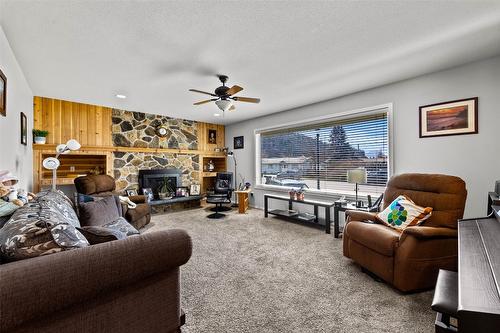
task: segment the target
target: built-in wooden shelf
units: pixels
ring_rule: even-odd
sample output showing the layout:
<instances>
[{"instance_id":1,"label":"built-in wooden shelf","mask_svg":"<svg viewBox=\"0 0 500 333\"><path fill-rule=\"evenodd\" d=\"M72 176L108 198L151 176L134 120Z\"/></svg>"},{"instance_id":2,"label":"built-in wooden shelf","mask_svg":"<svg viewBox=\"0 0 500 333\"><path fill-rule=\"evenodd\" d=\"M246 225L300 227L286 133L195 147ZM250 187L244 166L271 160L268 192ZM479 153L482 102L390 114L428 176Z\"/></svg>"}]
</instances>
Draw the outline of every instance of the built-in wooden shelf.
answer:
<instances>
[{"instance_id":1,"label":"built-in wooden shelf","mask_svg":"<svg viewBox=\"0 0 500 333\"><path fill-rule=\"evenodd\" d=\"M201 164L200 166L202 169L201 176L202 174L201 181L201 190L203 194L206 194L208 190L214 187L215 183L215 179L218 171L219 172L227 171L226 162L227 159L224 153L217 153L222 155L217 156L209 155L202 155L200 160ZM212 172L206 171L207 166L210 161L212 161L215 167L215 168Z\"/></svg>"}]
</instances>

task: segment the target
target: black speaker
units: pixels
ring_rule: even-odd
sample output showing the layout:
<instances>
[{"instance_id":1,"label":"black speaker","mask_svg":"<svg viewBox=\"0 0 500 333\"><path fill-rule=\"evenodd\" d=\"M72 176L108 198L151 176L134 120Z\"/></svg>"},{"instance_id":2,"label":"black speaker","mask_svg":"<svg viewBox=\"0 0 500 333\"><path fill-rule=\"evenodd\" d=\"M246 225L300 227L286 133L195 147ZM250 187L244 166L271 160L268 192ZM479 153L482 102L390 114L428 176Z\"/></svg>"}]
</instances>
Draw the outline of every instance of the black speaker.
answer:
<instances>
[{"instance_id":1,"label":"black speaker","mask_svg":"<svg viewBox=\"0 0 500 333\"><path fill-rule=\"evenodd\" d=\"M495 184L495 193L500 196L500 180L497 180Z\"/></svg>"}]
</instances>

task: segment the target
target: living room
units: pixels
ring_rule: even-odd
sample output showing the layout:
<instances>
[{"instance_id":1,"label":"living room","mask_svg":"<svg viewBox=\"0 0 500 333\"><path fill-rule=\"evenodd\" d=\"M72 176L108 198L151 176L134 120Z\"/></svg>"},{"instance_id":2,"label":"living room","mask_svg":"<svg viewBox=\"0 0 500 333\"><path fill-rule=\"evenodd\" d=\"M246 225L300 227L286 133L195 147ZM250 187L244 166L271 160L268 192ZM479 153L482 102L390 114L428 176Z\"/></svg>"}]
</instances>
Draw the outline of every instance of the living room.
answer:
<instances>
[{"instance_id":1,"label":"living room","mask_svg":"<svg viewBox=\"0 0 500 333\"><path fill-rule=\"evenodd\" d=\"M497 240L500 235L500 163L495 142L498 134L500 93L500 1L195 1L0 1L0 332L496 332L500 326L500 253Z\"/></svg>"}]
</instances>

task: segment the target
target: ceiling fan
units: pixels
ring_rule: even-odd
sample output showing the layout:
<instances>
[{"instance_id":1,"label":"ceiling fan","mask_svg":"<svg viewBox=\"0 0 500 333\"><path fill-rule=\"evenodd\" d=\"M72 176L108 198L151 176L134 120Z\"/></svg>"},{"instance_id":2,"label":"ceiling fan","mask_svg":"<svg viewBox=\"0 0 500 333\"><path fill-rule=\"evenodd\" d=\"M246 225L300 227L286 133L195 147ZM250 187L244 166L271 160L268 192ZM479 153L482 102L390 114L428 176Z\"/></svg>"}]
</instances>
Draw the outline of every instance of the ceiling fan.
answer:
<instances>
[{"instance_id":1,"label":"ceiling fan","mask_svg":"<svg viewBox=\"0 0 500 333\"><path fill-rule=\"evenodd\" d=\"M234 107L233 101L247 102L252 103L259 103L261 99L255 98L246 97L232 96L243 90L243 88L237 85L233 85L232 87L225 86L227 79L228 81L228 76L224 75L218 75L219 80L222 82L222 85L215 89L214 93L207 92L195 89L189 89L189 91L200 93L208 95L215 97L210 99L205 100L194 103L194 105L199 105L207 103L214 101L221 111L231 111L235 110L235 105Z\"/></svg>"}]
</instances>

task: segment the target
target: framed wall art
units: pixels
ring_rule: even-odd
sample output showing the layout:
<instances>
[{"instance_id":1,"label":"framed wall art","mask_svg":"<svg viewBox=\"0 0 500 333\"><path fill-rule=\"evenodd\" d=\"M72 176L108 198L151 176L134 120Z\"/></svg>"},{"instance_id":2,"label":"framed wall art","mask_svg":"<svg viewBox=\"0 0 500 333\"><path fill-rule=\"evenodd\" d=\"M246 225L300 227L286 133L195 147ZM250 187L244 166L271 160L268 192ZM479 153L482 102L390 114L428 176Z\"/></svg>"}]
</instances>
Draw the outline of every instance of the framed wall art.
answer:
<instances>
[{"instance_id":1,"label":"framed wall art","mask_svg":"<svg viewBox=\"0 0 500 333\"><path fill-rule=\"evenodd\" d=\"M234 149L243 149L244 147L244 136L237 136L239 137L234 137L233 141L233 145Z\"/></svg>"},{"instance_id":2,"label":"framed wall art","mask_svg":"<svg viewBox=\"0 0 500 333\"><path fill-rule=\"evenodd\" d=\"M20 120L21 132L20 130L21 136L21 144L26 145L27 145L28 137L27 123L27 119L26 115L22 112L20 114Z\"/></svg>"},{"instance_id":3,"label":"framed wall art","mask_svg":"<svg viewBox=\"0 0 500 333\"><path fill-rule=\"evenodd\" d=\"M442 136L466 134L473 134L478 133L478 97L445 102L422 106L419 108L420 122L419 127L420 129L419 138Z\"/></svg>"},{"instance_id":4,"label":"framed wall art","mask_svg":"<svg viewBox=\"0 0 500 333\"><path fill-rule=\"evenodd\" d=\"M211 144L216 144L217 142L217 131L213 129L209 129L208 132L208 143Z\"/></svg>"},{"instance_id":5,"label":"framed wall art","mask_svg":"<svg viewBox=\"0 0 500 333\"><path fill-rule=\"evenodd\" d=\"M7 79L3 72L0 69L0 114L5 117L6 116L7 96Z\"/></svg>"}]
</instances>

